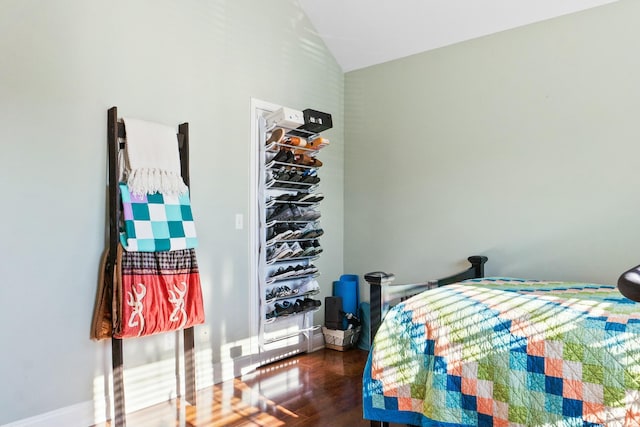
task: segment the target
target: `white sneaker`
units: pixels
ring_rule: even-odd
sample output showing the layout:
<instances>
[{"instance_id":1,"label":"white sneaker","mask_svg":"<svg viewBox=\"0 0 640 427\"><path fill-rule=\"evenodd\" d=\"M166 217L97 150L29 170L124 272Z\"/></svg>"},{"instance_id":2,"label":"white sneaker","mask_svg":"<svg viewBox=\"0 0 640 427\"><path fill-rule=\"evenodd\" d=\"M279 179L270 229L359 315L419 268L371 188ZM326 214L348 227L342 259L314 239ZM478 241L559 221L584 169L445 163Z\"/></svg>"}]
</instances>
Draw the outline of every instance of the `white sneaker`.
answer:
<instances>
[{"instance_id":1,"label":"white sneaker","mask_svg":"<svg viewBox=\"0 0 640 427\"><path fill-rule=\"evenodd\" d=\"M314 295L319 293L320 292L320 288L318 283L316 279L308 281L307 282L301 285L298 289L298 294L301 295Z\"/></svg>"},{"instance_id":2,"label":"white sneaker","mask_svg":"<svg viewBox=\"0 0 640 427\"><path fill-rule=\"evenodd\" d=\"M266 245L270 245L277 242L277 241L284 240L288 239L293 233L294 232L290 230L286 230L274 236L267 240Z\"/></svg>"},{"instance_id":3,"label":"white sneaker","mask_svg":"<svg viewBox=\"0 0 640 427\"><path fill-rule=\"evenodd\" d=\"M292 253L292 251L290 247L287 243L285 243L280 246L276 248L275 249L267 261L270 262L274 262L280 259L290 256Z\"/></svg>"},{"instance_id":4,"label":"white sneaker","mask_svg":"<svg viewBox=\"0 0 640 427\"><path fill-rule=\"evenodd\" d=\"M299 199L300 202L305 202L309 203L313 201L315 199L316 195L312 193L308 193Z\"/></svg>"},{"instance_id":5,"label":"white sneaker","mask_svg":"<svg viewBox=\"0 0 640 427\"><path fill-rule=\"evenodd\" d=\"M310 264L304 268L304 274L314 274L318 272L318 268L313 265L314 264Z\"/></svg>"},{"instance_id":6,"label":"white sneaker","mask_svg":"<svg viewBox=\"0 0 640 427\"><path fill-rule=\"evenodd\" d=\"M289 236L289 239L297 239L304 234L314 229L314 225L313 223L309 223L304 226L304 227L297 230L293 232L291 236Z\"/></svg>"},{"instance_id":7,"label":"white sneaker","mask_svg":"<svg viewBox=\"0 0 640 427\"><path fill-rule=\"evenodd\" d=\"M292 252L290 256L293 257L297 257L301 254L302 254L304 250L303 249L297 241L290 246L290 248Z\"/></svg>"}]
</instances>

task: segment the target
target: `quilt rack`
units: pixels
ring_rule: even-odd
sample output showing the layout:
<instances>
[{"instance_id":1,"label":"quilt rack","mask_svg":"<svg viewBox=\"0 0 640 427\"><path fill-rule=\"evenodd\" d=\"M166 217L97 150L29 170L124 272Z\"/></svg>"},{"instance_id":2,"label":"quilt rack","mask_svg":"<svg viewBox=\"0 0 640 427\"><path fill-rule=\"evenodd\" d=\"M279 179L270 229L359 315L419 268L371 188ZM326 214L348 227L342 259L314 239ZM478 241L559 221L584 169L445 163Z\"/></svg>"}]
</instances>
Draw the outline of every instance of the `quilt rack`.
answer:
<instances>
[{"instance_id":1,"label":"quilt rack","mask_svg":"<svg viewBox=\"0 0 640 427\"><path fill-rule=\"evenodd\" d=\"M126 135L124 124L118 121L117 108L114 106L108 110L108 184L108 201L109 223L108 231L109 241L109 251L106 263L106 275L113 275L119 236L119 221L121 213L118 166L118 154L127 142L121 143ZM124 377L123 340L112 336L111 340L112 348L113 387L114 399L114 427L126 427ZM193 326L183 329L183 355L185 374L185 391L182 397L191 405L196 405L195 372L195 343ZM181 170L181 174L185 184L190 188L189 167L189 128L188 123L181 123L178 129L178 140ZM176 363L176 380L179 385L179 367ZM113 277L108 277L108 283L113 283Z\"/></svg>"}]
</instances>

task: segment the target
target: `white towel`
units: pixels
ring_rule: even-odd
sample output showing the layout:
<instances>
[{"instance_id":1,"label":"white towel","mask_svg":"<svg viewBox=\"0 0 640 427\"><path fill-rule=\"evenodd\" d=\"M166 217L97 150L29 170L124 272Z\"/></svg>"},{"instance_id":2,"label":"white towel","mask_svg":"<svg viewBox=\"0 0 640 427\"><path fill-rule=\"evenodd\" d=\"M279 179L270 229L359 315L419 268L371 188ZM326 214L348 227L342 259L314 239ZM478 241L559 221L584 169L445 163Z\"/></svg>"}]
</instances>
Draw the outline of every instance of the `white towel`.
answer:
<instances>
[{"instance_id":1,"label":"white towel","mask_svg":"<svg viewBox=\"0 0 640 427\"><path fill-rule=\"evenodd\" d=\"M130 192L137 195L151 194L156 193L181 195L187 193L187 188L181 176L180 159L176 131L172 127L142 120L129 118L123 118L126 131L125 160L126 159L125 172Z\"/></svg>"}]
</instances>

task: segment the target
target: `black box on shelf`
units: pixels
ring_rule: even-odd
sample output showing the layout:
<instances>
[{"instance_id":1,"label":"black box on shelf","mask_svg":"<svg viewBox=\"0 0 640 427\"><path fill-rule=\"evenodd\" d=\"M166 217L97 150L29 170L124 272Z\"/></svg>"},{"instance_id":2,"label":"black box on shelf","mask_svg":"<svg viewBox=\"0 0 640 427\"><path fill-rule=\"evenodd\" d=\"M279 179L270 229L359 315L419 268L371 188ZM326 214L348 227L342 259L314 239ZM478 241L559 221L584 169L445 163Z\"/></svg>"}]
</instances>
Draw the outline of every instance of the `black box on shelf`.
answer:
<instances>
[{"instance_id":1,"label":"black box on shelf","mask_svg":"<svg viewBox=\"0 0 640 427\"><path fill-rule=\"evenodd\" d=\"M311 109L304 109L303 112L304 124L296 129L300 129L315 133L318 133L333 127L332 122L332 118L331 114L318 111Z\"/></svg>"}]
</instances>

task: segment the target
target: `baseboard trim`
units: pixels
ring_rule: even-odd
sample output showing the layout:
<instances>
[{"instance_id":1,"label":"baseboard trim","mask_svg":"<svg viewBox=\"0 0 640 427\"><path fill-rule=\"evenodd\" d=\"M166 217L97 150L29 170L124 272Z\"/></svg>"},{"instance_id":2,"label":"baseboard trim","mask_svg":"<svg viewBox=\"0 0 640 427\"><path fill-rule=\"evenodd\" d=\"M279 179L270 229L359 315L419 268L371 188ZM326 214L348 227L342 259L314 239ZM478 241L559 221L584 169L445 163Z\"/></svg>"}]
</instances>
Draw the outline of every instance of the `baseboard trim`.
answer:
<instances>
[{"instance_id":1,"label":"baseboard trim","mask_svg":"<svg viewBox=\"0 0 640 427\"><path fill-rule=\"evenodd\" d=\"M107 421L104 414L97 418L95 412L95 405L93 401L87 401L58 409L32 417L1 425L0 427L84 427ZM256 369L259 365L265 362L257 363L251 356L245 356L233 360L232 367L224 362L213 364L213 375L208 382L201 377L196 380L198 390L213 386L213 385L242 375ZM311 351L316 351L324 348L324 338L322 333L313 333ZM157 402L149 405L150 406L163 402Z\"/></svg>"},{"instance_id":2,"label":"baseboard trim","mask_svg":"<svg viewBox=\"0 0 640 427\"><path fill-rule=\"evenodd\" d=\"M32 417L5 424L0 427L85 427L94 425L95 423L105 421L95 420L94 415L94 406L92 401L88 401L58 409Z\"/></svg>"}]
</instances>

